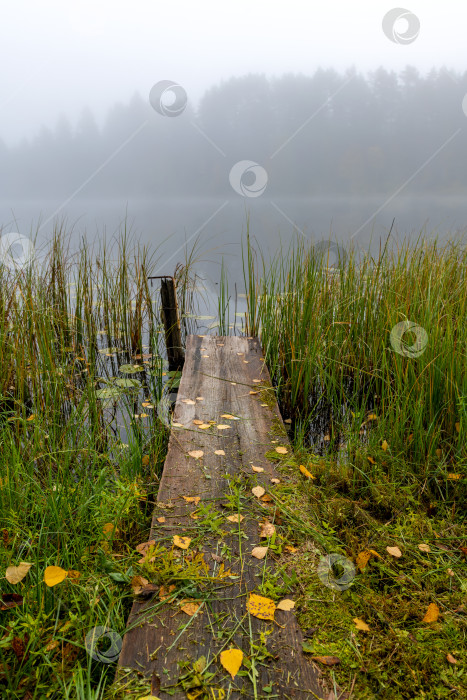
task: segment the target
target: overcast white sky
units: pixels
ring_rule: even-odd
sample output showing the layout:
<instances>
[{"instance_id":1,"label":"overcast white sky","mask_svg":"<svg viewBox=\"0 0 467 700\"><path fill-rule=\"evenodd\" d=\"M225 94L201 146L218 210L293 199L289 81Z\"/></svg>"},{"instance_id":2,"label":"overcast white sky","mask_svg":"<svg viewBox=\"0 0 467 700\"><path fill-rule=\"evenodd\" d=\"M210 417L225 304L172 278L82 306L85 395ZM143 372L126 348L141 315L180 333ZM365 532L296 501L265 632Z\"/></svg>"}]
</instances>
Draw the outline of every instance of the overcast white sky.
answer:
<instances>
[{"instance_id":1,"label":"overcast white sky","mask_svg":"<svg viewBox=\"0 0 467 700\"><path fill-rule=\"evenodd\" d=\"M145 98L154 83L168 78L183 85L194 108L206 88L223 79L254 72L277 76L287 72L311 74L320 66L344 70L352 65L365 72L381 66L398 70L409 64L416 66L424 74L433 66L446 66L463 72L466 68L465 34L467 6L458 0L402 0L402 4L375 0L343 0L325 3L308 0L198 0L72 0L3 0L0 25L2 64L0 79L0 136L8 145L37 132L42 124L53 127L62 113L74 124L87 105L101 122L109 106L118 101L126 102L136 90ZM420 19L420 35L409 46L392 43L382 32L382 18L390 9L401 6L414 13Z\"/></svg>"}]
</instances>

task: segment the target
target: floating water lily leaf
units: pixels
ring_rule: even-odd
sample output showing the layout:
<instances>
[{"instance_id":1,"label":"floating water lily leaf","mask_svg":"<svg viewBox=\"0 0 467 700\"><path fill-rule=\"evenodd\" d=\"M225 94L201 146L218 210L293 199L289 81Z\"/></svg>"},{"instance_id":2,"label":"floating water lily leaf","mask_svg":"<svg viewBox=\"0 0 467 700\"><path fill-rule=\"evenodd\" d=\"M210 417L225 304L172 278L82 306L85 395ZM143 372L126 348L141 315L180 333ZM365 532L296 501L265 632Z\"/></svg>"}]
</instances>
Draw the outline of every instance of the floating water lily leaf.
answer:
<instances>
[{"instance_id":1,"label":"floating water lily leaf","mask_svg":"<svg viewBox=\"0 0 467 700\"><path fill-rule=\"evenodd\" d=\"M440 611L438 605L435 603L430 603L428 607L427 611L423 619L422 618L422 622L429 623L436 622L438 619Z\"/></svg>"},{"instance_id":2,"label":"floating water lily leaf","mask_svg":"<svg viewBox=\"0 0 467 700\"><path fill-rule=\"evenodd\" d=\"M176 535L174 536L173 537L173 541L174 545L180 548L185 550L189 547L191 540L191 538L187 537L181 537Z\"/></svg>"},{"instance_id":3,"label":"floating water lily leaf","mask_svg":"<svg viewBox=\"0 0 467 700\"><path fill-rule=\"evenodd\" d=\"M247 609L250 614L259 619L268 620L274 620L274 614L276 606L273 600L251 593L247 601Z\"/></svg>"},{"instance_id":4,"label":"floating water lily leaf","mask_svg":"<svg viewBox=\"0 0 467 700\"><path fill-rule=\"evenodd\" d=\"M279 446L275 448L275 451L279 454L286 454L288 453L288 449L286 447L282 446Z\"/></svg>"},{"instance_id":5,"label":"floating water lily leaf","mask_svg":"<svg viewBox=\"0 0 467 700\"><path fill-rule=\"evenodd\" d=\"M353 620L357 629L363 631L370 631L370 627L362 620L358 618L354 618Z\"/></svg>"},{"instance_id":6,"label":"floating water lily leaf","mask_svg":"<svg viewBox=\"0 0 467 700\"><path fill-rule=\"evenodd\" d=\"M259 559L264 559L266 555L268 550L268 546L257 546L252 550L251 555L256 558Z\"/></svg>"},{"instance_id":7,"label":"floating water lily leaf","mask_svg":"<svg viewBox=\"0 0 467 700\"><path fill-rule=\"evenodd\" d=\"M114 387L105 387L96 391L96 397L100 399L113 399L111 398L117 399L121 397L122 393L118 388Z\"/></svg>"},{"instance_id":8,"label":"floating water lily leaf","mask_svg":"<svg viewBox=\"0 0 467 700\"><path fill-rule=\"evenodd\" d=\"M128 379L120 378L115 381L116 385L123 388L140 388L141 386L141 382L139 381L140 380L127 378Z\"/></svg>"},{"instance_id":9,"label":"floating water lily leaf","mask_svg":"<svg viewBox=\"0 0 467 700\"><path fill-rule=\"evenodd\" d=\"M124 364L119 367L119 371L128 374L136 373L138 372L145 371L145 368L140 365L138 365Z\"/></svg>"},{"instance_id":10,"label":"floating water lily leaf","mask_svg":"<svg viewBox=\"0 0 467 700\"><path fill-rule=\"evenodd\" d=\"M64 580L67 575L67 571L57 566L48 566L44 572L44 579L43 579L47 586L52 587L58 584Z\"/></svg>"},{"instance_id":11,"label":"floating water lily leaf","mask_svg":"<svg viewBox=\"0 0 467 700\"><path fill-rule=\"evenodd\" d=\"M260 486L255 486L257 487L252 488L252 493L258 498L259 498L265 493L265 489L264 488Z\"/></svg>"},{"instance_id":12,"label":"floating water lily leaf","mask_svg":"<svg viewBox=\"0 0 467 700\"><path fill-rule=\"evenodd\" d=\"M22 581L27 574L29 570L33 565L32 563L20 562L19 566L9 566L6 570L5 577L9 583L14 585Z\"/></svg>"},{"instance_id":13,"label":"floating water lily leaf","mask_svg":"<svg viewBox=\"0 0 467 700\"><path fill-rule=\"evenodd\" d=\"M295 601L294 601L290 599L284 599L277 604L277 609L285 611L291 611L295 606Z\"/></svg>"},{"instance_id":14,"label":"floating water lily leaf","mask_svg":"<svg viewBox=\"0 0 467 700\"><path fill-rule=\"evenodd\" d=\"M231 676L233 680L240 668L242 663L243 657L243 653L240 649L236 648L231 648L221 652L220 657L220 661L222 665Z\"/></svg>"},{"instance_id":15,"label":"floating water lily leaf","mask_svg":"<svg viewBox=\"0 0 467 700\"><path fill-rule=\"evenodd\" d=\"M105 348L99 349L99 353L108 355L109 354L114 354L118 352L122 352L123 351L119 348L115 347L110 347L112 348Z\"/></svg>"}]
</instances>

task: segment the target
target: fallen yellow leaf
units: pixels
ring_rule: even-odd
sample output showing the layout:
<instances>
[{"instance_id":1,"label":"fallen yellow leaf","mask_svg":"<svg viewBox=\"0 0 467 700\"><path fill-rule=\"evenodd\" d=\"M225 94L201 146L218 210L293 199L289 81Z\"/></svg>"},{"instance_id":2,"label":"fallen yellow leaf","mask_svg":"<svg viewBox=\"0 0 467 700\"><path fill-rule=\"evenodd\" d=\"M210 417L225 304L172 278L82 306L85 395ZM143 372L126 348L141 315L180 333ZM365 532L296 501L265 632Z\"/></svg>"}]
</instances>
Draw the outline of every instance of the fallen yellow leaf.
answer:
<instances>
[{"instance_id":1,"label":"fallen yellow leaf","mask_svg":"<svg viewBox=\"0 0 467 700\"><path fill-rule=\"evenodd\" d=\"M106 523L102 528L103 533L105 534L109 534L113 532L114 528L114 524L110 523Z\"/></svg>"},{"instance_id":2,"label":"fallen yellow leaf","mask_svg":"<svg viewBox=\"0 0 467 700\"><path fill-rule=\"evenodd\" d=\"M262 496L265 492L265 490L264 488L260 486L255 486L257 487L252 488L252 493L258 498Z\"/></svg>"},{"instance_id":3,"label":"fallen yellow leaf","mask_svg":"<svg viewBox=\"0 0 467 700\"><path fill-rule=\"evenodd\" d=\"M275 451L279 454L286 454L288 453L288 449L286 447L282 446L279 446L275 448Z\"/></svg>"},{"instance_id":4,"label":"fallen yellow leaf","mask_svg":"<svg viewBox=\"0 0 467 700\"><path fill-rule=\"evenodd\" d=\"M180 603L180 609L188 615L191 616L195 615L201 607L202 603L198 603L193 601L187 600L181 600Z\"/></svg>"},{"instance_id":5,"label":"fallen yellow leaf","mask_svg":"<svg viewBox=\"0 0 467 700\"><path fill-rule=\"evenodd\" d=\"M242 663L243 653L240 649L236 648L231 648L221 652L220 657L220 661L222 665L231 676L233 680L238 672Z\"/></svg>"},{"instance_id":6,"label":"fallen yellow leaf","mask_svg":"<svg viewBox=\"0 0 467 700\"><path fill-rule=\"evenodd\" d=\"M194 405L197 403L191 399L181 399L181 403L182 402L188 405Z\"/></svg>"},{"instance_id":7,"label":"fallen yellow leaf","mask_svg":"<svg viewBox=\"0 0 467 700\"><path fill-rule=\"evenodd\" d=\"M192 420L193 424L198 425L203 425L204 421L197 419Z\"/></svg>"},{"instance_id":8,"label":"fallen yellow leaf","mask_svg":"<svg viewBox=\"0 0 467 700\"><path fill-rule=\"evenodd\" d=\"M285 611L290 611L295 607L295 603L293 600L289 599L284 599L277 604L277 609Z\"/></svg>"},{"instance_id":9,"label":"fallen yellow leaf","mask_svg":"<svg viewBox=\"0 0 467 700\"><path fill-rule=\"evenodd\" d=\"M420 550L427 553L431 551L431 549L429 545L424 543L422 543L418 545L419 550Z\"/></svg>"},{"instance_id":10,"label":"fallen yellow leaf","mask_svg":"<svg viewBox=\"0 0 467 700\"><path fill-rule=\"evenodd\" d=\"M370 627L362 620L358 618L354 618L353 620L357 629L363 631L370 631Z\"/></svg>"},{"instance_id":11,"label":"fallen yellow leaf","mask_svg":"<svg viewBox=\"0 0 467 700\"><path fill-rule=\"evenodd\" d=\"M173 544L178 547L185 550L189 547L191 540L191 538L187 537L182 537L175 535L173 537Z\"/></svg>"},{"instance_id":12,"label":"fallen yellow leaf","mask_svg":"<svg viewBox=\"0 0 467 700\"><path fill-rule=\"evenodd\" d=\"M299 468L301 473L305 476L310 479L315 479L315 476L308 471L304 465L300 465Z\"/></svg>"},{"instance_id":13,"label":"fallen yellow leaf","mask_svg":"<svg viewBox=\"0 0 467 700\"><path fill-rule=\"evenodd\" d=\"M204 454L204 452L200 450L196 450L194 451L187 452L189 453L187 454L195 459L200 459Z\"/></svg>"},{"instance_id":14,"label":"fallen yellow leaf","mask_svg":"<svg viewBox=\"0 0 467 700\"><path fill-rule=\"evenodd\" d=\"M143 587L144 586L148 584L150 582L145 578L141 576L137 575L131 579L131 586L134 593L134 594L138 595L141 591Z\"/></svg>"},{"instance_id":15,"label":"fallen yellow leaf","mask_svg":"<svg viewBox=\"0 0 467 700\"><path fill-rule=\"evenodd\" d=\"M386 549L387 552L393 556L397 558L399 558L402 556L402 552L401 551L397 546L393 547L391 547L387 546Z\"/></svg>"},{"instance_id":16,"label":"fallen yellow leaf","mask_svg":"<svg viewBox=\"0 0 467 700\"><path fill-rule=\"evenodd\" d=\"M196 506L200 501L200 496L183 496L183 498L186 502L191 503L195 503Z\"/></svg>"},{"instance_id":17,"label":"fallen yellow leaf","mask_svg":"<svg viewBox=\"0 0 467 700\"><path fill-rule=\"evenodd\" d=\"M147 466L149 463L149 455L143 455L142 460L142 464L143 466Z\"/></svg>"},{"instance_id":18,"label":"fallen yellow leaf","mask_svg":"<svg viewBox=\"0 0 467 700\"><path fill-rule=\"evenodd\" d=\"M439 606L435 603L430 603L428 607L427 612L421 622L429 623L436 622L439 616Z\"/></svg>"},{"instance_id":19,"label":"fallen yellow leaf","mask_svg":"<svg viewBox=\"0 0 467 700\"><path fill-rule=\"evenodd\" d=\"M375 465L376 463L376 462L371 456L367 456L367 460L372 464Z\"/></svg>"},{"instance_id":20,"label":"fallen yellow leaf","mask_svg":"<svg viewBox=\"0 0 467 700\"><path fill-rule=\"evenodd\" d=\"M452 664L457 664L458 662L456 658L452 655L449 652L446 657L447 661Z\"/></svg>"},{"instance_id":21,"label":"fallen yellow leaf","mask_svg":"<svg viewBox=\"0 0 467 700\"><path fill-rule=\"evenodd\" d=\"M157 518L157 521L160 523L165 523L166 520L164 516L161 516Z\"/></svg>"},{"instance_id":22,"label":"fallen yellow leaf","mask_svg":"<svg viewBox=\"0 0 467 700\"><path fill-rule=\"evenodd\" d=\"M268 550L268 546L257 546L251 552L252 556L258 559L263 559L266 555Z\"/></svg>"},{"instance_id":23,"label":"fallen yellow leaf","mask_svg":"<svg viewBox=\"0 0 467 700\"><path fill-rule=\"evenodd\" d=\"M364 550L357 555L356 559L356 563L360 571L364 570L368 562L371 557L371 553L370 550Z\"/></svg>"},{"instance_id":24,"label":"fallen yellow leaf","mask_svg":"<svg viewBox=\"0 0 467 700\"><path fill-rule=\"evenodd\" d=\"M216 449L214 453L217 455L225 455L225 451L221 449L217 450Z\"/></svg>"},{"instance_id":25,"label":"fallen yellow leaf","mask_svg":"<svg viewBox=\"0 0 467 700\"><path fill-rule=\"evenodd\" d=\"M448 475L447 475L449 480L458 480L461 478L461 474L455 473L448 473Z\"/></svg>"},{"instance_id":26,"label":"fallen yellow leaf","mask_svg":"<svg viewBox=\"0 0 467 700\"><path fill-rule=\"evenodd\" d=\"M271 523L267 522L260 524L260 538L268 538L274 535L276 531L275 525Z\"/></svg>"},{"instance_id":27,"label":"fallen yellow leaf","mask_svg":"<svg viewBox=\"0 0 467 700\"><path fill-rule=\"evenodd\" d=\"M52 587L58 584L64 580L67 575L67 571L57 566L48 566L44 572L44 579L43 579L47 586Z\"/></svg>"},{"instance_id":28,"label":"fallen yellow leaf","mask_svg":"<svg viewBox=\"0 0 467 700\"><path fill-rule=\"evenodd\" d=\"M388 451L387 450L389 446L387 441L385 440L384 439L381 446L384 451Z\"/></svg>"},{"instance_id":29,"label":"fallen yellow leaf","mask_svg":"<svg viewBox=\"0 0 467 700\"><path fill-rule=\"evenodd\" d=\"M5 577L9 583L14 585L22 581L27 574L33 563L21 562L18 566L9 566L6 570Z\"/></svg>"},{"instance_id":30,"label":"fallen yellow leaf","mask_svg":"<svg viewBox=\"0 0 467 700\"><path fill-rule=\"evenodd\" d=\"M228 516L227 515L227 520L234 523L238 523L244 520L244 516L240 514L237 514L239 513Z\"/></svg>"},{"instance_id":31,"label":"fallen yellow leaf","mask_svg":"<svg viewBox=\"0 0 467 700\"><path fill-rule=\"evenodd\" d=\"M460 422L456 422L455 425L456 430L459 434L460 432Z\"/></svg>"},{"instance_id":32,"label":"fallen yellow leaf","mask_svg":"<svg viewBox=\"0 0 467 700\"><path fill-rule=\"evenodd\" d=\"M276 484L280 483L280 479L276 478L272 478L270 479L271 483Z\"/></svg>"},{"instance_id":33,"label":"fallen yellow leaf","mask_svg":"<svg viewBox=\"0 0 467 700\"><path fill-rule=\"evenodd\" d=\"M259 473L264 472L264 468L255 466L252 465L252 470L255 472Z\"/></svg>"},{"instance_id":34,"label":"fallen yellow leaf","mask_svg":"<svg viewBox=\"0 0 467 700\"><path fill-rule=\"evenodd\" d=\"M222 418L234 420L236 420L236 417L230 414L222 414L221 417Z\"/></svg>"},{"instance_id":35,"label":"fallen yellow leaf","mask_svg":"<svg viewBox=\"0 0 467 700\"><path fill-rule=\"evenodd\" d=\"M250 593L247 603L247 609L249 613L259 619L268 620L274 620L274 614L276 607L274 601L259 595L252 593Z\"/></svg>"},{"instance_id":36,"label":"fallen yellow leaf","mask_svg":"<svg viewBox=\"0 0 467 700\"><path fill-rule=\"evenodd\" d=\"M223 424L219 424L215 427L217 427L217 429L222 430L228 429L232 426Z\"/></svg>"}]
</instances>

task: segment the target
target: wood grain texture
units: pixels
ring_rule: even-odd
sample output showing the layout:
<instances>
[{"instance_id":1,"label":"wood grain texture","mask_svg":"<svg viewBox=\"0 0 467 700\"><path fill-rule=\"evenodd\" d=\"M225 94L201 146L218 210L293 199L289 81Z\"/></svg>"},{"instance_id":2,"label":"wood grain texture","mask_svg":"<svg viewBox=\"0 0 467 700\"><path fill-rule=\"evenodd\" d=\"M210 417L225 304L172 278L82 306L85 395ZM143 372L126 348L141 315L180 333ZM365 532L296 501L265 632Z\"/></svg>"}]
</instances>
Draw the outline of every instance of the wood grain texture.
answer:
<instances>
[{"instance_id":1,"label":"wood grain texture","mask_svg":"<svg viewBox=\"0 0 467 700\"><path fill-rule=\"evenodd\" d=\"M268 544L259 534L259 521L275 522L274 501L261 501L251 493L252 486L261 485L269 494L275 487L270 478L280 478L265 454L279 444L288 446L288 441L271 386L259 341L251 338L206 336L190 336L187 340L185 363L173 419L184 427L172 428L167 455L149 537L171 549L173 535L195 538L197 523L189 516L197 510L197 505L184 501L183 496L200 496L203 504L211 503L217 514L225 514L221 533L209 532L197 546L197 552L202 551L211 577L219 573L220 559L236 578L227 578L209 587L197 586L194 598L203 603L197 614L191 617L180 610L179 599L172 602L160 601L157 595L151 600L134 603L124 638L117 677L130 676L128 669L152 681L152 692L160 698L186 698L186 692L176 685L179 678L202 656L207 658L214 696L223 688L226 698L255 697L253 678L256 684L256 697L268 697L270 693L262 689L271 688L271 695L282 698L324 698L317 668L302 652L302 636L293 612L276 611L274 621L263 621L247 613L247 596L259 586L265 571L273 571L275 567L273 555L259 561L250 555L253 547ZM219 663L220 650L231 647L241 648L246 658L254 658L255 671L232 680ZM240 525L227 520L227 516L238 511L233 506L229 480L234 480L241 492L240 510L244 518ZM216 421L209 430L200 429L192 420ZM203 451L200 460L187 455L192 451ZM253 472L252 465L264 468L264 473ZM234 415L238 420L222 418L222 414ZM229 425L227 429L217 429L218 424ZM215 450L224 450L225 455L216 455ZM164 524L156 519L165 516Z\"/></svg>"}]
</instances>

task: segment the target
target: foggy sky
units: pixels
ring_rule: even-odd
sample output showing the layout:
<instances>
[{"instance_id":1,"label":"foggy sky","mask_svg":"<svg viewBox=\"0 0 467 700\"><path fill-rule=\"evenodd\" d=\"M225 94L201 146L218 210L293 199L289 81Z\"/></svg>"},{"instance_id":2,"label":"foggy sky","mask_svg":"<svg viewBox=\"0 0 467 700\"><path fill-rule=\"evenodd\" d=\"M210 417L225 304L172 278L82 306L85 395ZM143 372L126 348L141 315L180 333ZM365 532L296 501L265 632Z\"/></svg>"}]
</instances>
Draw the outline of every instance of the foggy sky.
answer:
<instances>
[{"instance_id":1,"label":"foggy sky","mask_svg":"<svg viewBox=\"0 0 467 700\"><path fill-rule=\"evenodd\" d=\"M16 0L2 6L0 33L3 60L0 76L0 139L9 145L36 134L43 124L53 128L63 113L74 127L85 107L89 107L101 124L114 102L126 102L136 92L146 97L154 83L168 78L182 84L194 109L204 92L212 85L231 77L254 73L277 76L292 72L310 75L319 67L333 67L341 71L353 65L360 71L374 70L379 66L398 71L409 63L425 74L434 66L465 71L465 24L467 8L457 1L413 0L403 5L420 19L420 35L409 45L394 44L384 35L381 25L383 16L399 3L364 0L332 2L328 4L298 0L240 0L230 3L211 0L167 2L156 0L83 0L68 2L61 0Z\"/></svg>"}]
</instances>

